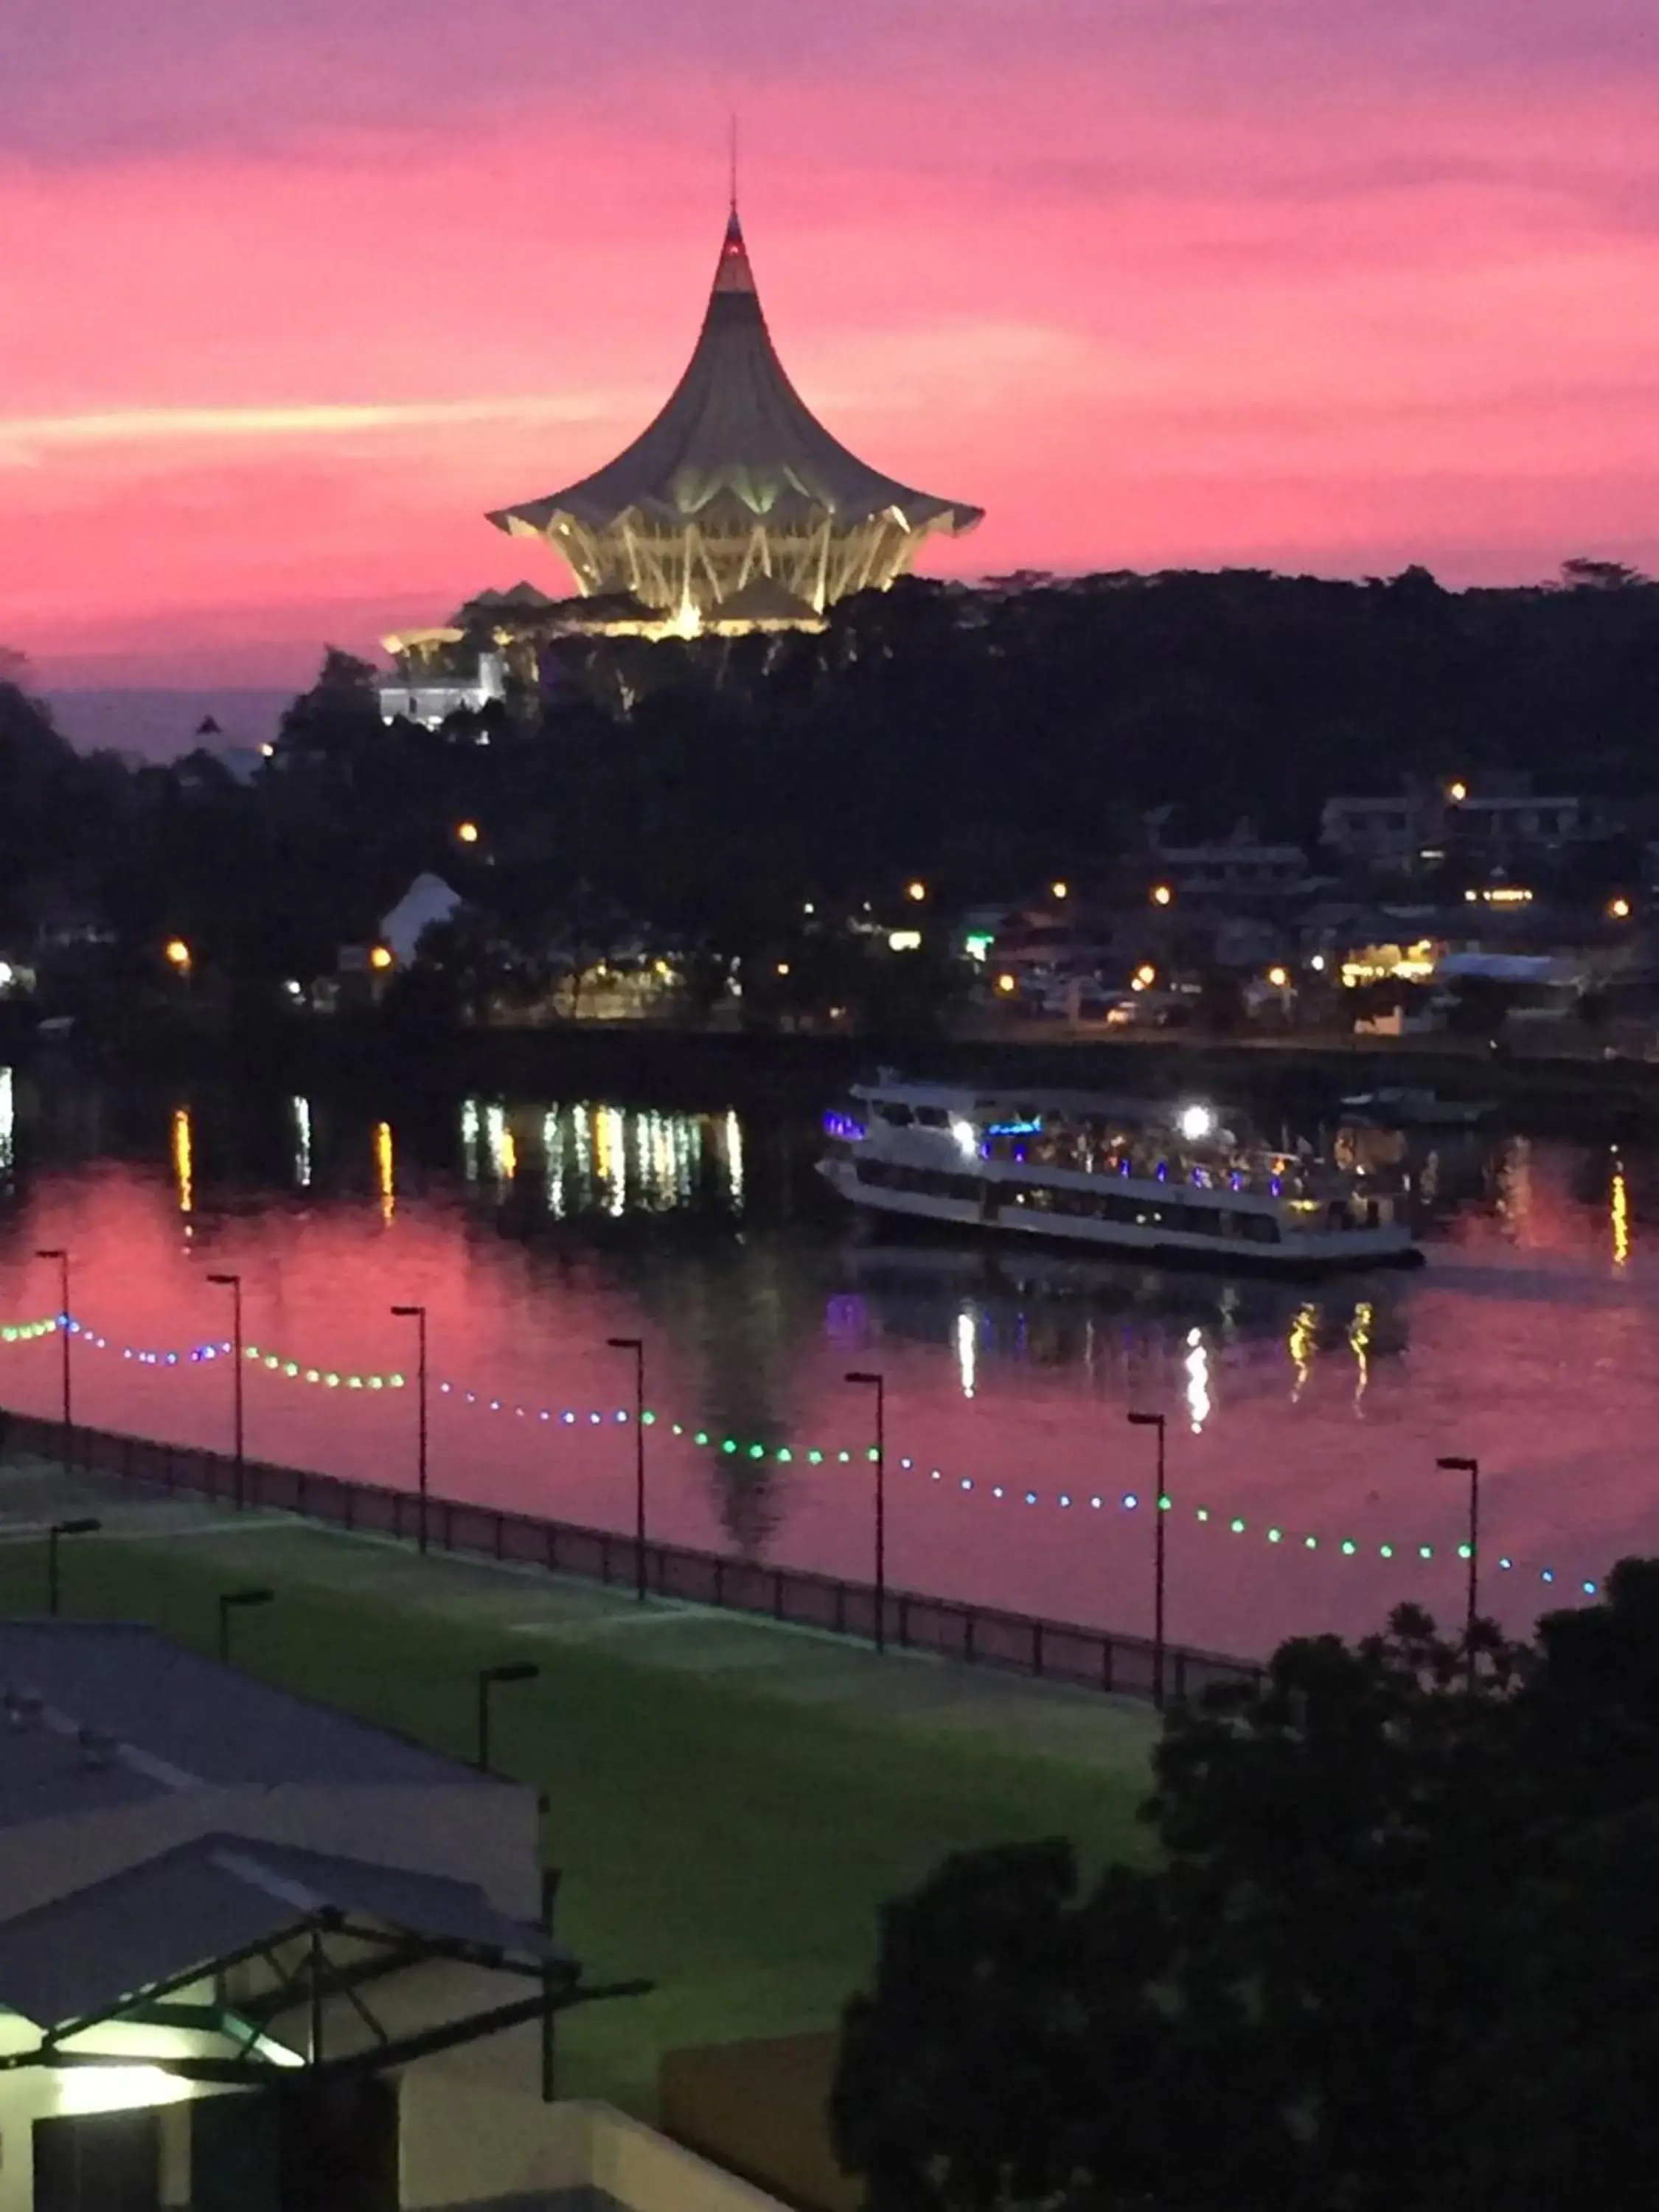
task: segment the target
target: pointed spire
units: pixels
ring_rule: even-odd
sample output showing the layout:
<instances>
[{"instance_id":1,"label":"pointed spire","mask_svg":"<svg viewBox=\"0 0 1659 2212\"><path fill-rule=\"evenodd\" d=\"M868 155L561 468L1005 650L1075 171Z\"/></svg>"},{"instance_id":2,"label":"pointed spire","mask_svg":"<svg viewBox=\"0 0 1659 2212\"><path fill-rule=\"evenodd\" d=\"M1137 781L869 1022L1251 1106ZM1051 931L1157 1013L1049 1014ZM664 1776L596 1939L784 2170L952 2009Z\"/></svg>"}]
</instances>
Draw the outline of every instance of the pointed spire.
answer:
<instances>
[{"instance_id":1,"label":"pointed spire","mask_svg":"<svg viewBox=\"0 0 1659 2212\"><path fill-rule=\"evenodd\" d=\"M756 288L744 240L738 214L734 202L730 211L713 288L714 295L733 293L756 296Z\"/></svg>"}]
</instances>

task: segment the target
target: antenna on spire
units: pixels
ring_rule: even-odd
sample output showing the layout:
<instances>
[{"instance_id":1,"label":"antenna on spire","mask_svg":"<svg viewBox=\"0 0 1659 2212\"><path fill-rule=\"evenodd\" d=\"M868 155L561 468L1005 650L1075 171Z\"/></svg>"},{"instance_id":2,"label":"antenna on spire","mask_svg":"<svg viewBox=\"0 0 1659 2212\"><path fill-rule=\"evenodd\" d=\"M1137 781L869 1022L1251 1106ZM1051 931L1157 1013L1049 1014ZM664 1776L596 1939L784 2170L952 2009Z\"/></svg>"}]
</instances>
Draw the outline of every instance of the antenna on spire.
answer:
<instances>
[{"instance_id":1,"label":"antenna on spire","mask_svg":"<svg viewBox=\"0 0 1659 2212\"><path fill-rule=\"evenodd\" d=\"M738 117L734 109L730 116L729 131L729 204L731 215L735 217L738 211Z\"/></svg>"}]
</instances>

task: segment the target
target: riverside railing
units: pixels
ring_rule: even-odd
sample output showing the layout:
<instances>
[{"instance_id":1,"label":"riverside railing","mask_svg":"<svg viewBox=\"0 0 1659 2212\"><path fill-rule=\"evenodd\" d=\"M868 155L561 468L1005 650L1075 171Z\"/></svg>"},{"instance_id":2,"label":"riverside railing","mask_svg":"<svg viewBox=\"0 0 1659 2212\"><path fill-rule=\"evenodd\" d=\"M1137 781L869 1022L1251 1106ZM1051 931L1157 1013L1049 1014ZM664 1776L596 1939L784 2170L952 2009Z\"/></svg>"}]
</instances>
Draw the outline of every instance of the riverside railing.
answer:
<instances>
[{"instance_id":1,"label":"riverside railing","mask_svg":"<svg viewBox=\"0 0 1659 2212\"><path fill-rule=\"evenodd\" d=\"M76 1425L73 1449L76 1468L157 1489L235 1503L287 1512L347 1532L414 1540L421 1504L414 1492L252 1460L237 1461L219 1452ZM1153 1640L889 1587L882 1624L890 1644L1036 1678L1149 1700L1155 1694ZM644 1545L646 1587L655 1596L769 1618L799 1627L875 1642L878 1599L873 1585L790 1566L738 1559L648 1538ZM426 1502L428 1548L603 1583L636 1586L641 1551L636 1537L432 1494ZM1166 1691L1176 1700L1195 1697L1212 1686L1250 1684L1261 1679L1261 1668L1240 1659L1167 1643L1164 1653ZM0 1449L61 1459L62 1421L0 1410Z\"/></svg>"}]
</instances>

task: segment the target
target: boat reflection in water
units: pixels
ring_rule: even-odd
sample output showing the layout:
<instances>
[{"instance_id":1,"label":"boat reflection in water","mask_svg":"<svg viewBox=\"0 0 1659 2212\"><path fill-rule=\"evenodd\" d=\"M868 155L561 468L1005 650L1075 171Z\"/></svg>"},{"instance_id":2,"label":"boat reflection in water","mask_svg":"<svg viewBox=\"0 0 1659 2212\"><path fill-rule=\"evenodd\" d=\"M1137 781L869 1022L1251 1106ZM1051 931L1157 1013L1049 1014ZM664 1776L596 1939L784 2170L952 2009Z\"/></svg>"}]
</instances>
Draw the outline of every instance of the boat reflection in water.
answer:
<instances>
[{"instance_id":1,"label":"boat reflection in water","mask_svg":"<svg viewBox=\"0 0 1659 2212\"><path fill-rule=\"evenodd\" d=\"M979 1395L982 1374L1005 1370L1079 1370L1091 1389L1109 1395L1151 1389L1185 1412L1192 1433L1200 1433L1218 1413L1227 1385L1237 1382L1257 1396L1276 1375L1290 1403L1300 1403L1315 1370L1341 1361L1351 1371L1353 1408L1362 1413L1375 1362L1396 1361L1409 1346L1408 1304L1390 1276L1316 1291L1251 1276L1219 1283L1189 1273L1023 1250L961 1249L854 1240L842 1254L845 1275L859 1286L864 1328L895 1342L949 1346L955 1353L959 1391L965 1401ZM837 1302L842 1335L848 1324L844 1298Z\"/></svg>"}]
</instances>

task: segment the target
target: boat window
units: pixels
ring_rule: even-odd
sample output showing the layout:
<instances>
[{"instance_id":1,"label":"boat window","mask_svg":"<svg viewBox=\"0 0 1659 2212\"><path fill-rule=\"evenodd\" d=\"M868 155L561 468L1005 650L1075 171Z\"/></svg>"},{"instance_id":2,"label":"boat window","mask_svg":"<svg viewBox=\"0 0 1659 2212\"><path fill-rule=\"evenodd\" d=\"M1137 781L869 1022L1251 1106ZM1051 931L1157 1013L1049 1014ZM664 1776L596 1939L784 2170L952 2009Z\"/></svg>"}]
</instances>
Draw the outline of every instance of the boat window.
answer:
<instances>
[{"instance_id":1,"label":"boat window","mask_svg":"<svg viewBox=\"0 0 1659 2212\"><path fill-rule=\"evenodd\" d=\"M937 1130L949 1127L950 1117L943 1109L923 1106L915 1109L915 1120L921 1126Z\"/></svg>"},{"instance_id":2,"label":"boat window","mask_svg":"<svg viewBox=\"0 0 1659 2212\"><path fill-rule=\"evenodd\" d=\"M1199 1206L1186 1206L1181 1210L1183 1217L1181 1225L1188 1234L1217 1236L1221 1233L1221 1212L1219 1208Z\"/></svg>"},{"instance_id":3,"label":"boat window","mask_svg":"<svg viewBox=\"0 0 1659 2212\"><path fill-rule=\"evenodd\" d=\"M978 1178L969 1174L956 1174L864 1158L857 1161L857 1180L866 1185L969 1203L976 1203L981 1191Z\"/></svg>"},{"instance_id":4,"label":"boat window","mask_svg":"<svg viewBox=\"0 0 1659 2212\"><path fill-rule=\"evenodd\" d=\"M881 1119L890 1126L902 1127L909 1126L913 1119L912 1109L904 1103L890 1103L882 1104L878 1109Z\"/></svg>"},{"instance_id":5,"label":"boat window","mask_svg":"<svg viewBox=\"0 0 1659 2212\"><path fill-rule=\"evenodd\" d=\"M1279 1241L1279 1228L1278 1221L1269 1215L1251 1213L1243 1216L1243 1231L1247 1240L1274 1244Z\"/></svg>"}]
</instances>

